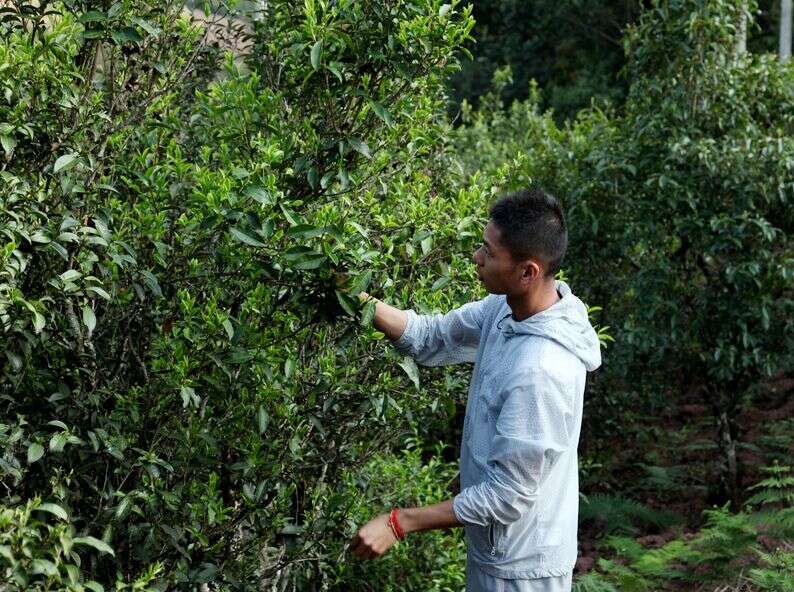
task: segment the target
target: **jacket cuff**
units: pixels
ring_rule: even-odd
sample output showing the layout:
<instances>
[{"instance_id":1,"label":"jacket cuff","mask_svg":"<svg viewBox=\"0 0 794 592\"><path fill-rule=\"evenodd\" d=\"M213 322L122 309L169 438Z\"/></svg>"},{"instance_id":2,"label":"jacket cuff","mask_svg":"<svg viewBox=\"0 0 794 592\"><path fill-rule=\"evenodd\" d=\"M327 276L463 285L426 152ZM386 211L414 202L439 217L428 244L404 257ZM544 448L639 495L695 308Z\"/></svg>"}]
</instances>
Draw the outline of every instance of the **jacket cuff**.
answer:
<instances>
[{"instance_id":1,"label":"jacket cuff","mask_svg":"<svg viewBox=\"0 0 794 592\"><path fill-rule=\"evenodd\" d=\"M472 505L468 499L466 493L471 488L466 488L454 497L452 507L453 513L458 521L467 526L487 526L488 520L474 512L468 506Z\"/></svg>"},{"instance_id":2,"label":"jacket cuff","mask_svg":"<svg viewBox=\"0 0 794 592\"><path fill-rule=\"evenodd\" d=\"M396 340L392 344L398 352L404 355L413 355L413 346L415 338L413 334L415 330L415 326L418 315L411 309L405 311L407 318L407 324L401 336Z\"/></svg>"}]
</instances>

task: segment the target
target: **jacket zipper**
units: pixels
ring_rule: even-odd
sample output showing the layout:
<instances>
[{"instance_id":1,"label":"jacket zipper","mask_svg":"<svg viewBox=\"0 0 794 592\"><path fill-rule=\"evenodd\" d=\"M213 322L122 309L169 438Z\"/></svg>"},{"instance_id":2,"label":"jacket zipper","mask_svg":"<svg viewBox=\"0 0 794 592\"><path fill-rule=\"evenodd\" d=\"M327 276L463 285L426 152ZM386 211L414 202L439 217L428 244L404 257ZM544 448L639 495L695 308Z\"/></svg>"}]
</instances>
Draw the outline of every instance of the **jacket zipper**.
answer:
<instances>
[{"instance_id":1,"label":"jacket zipper","mask_svg":"<svg viewBox=\"0 0 794 592\"><path fill-rule=\"evenodd\" d=\"M496 550L494 536L494 524L492 523L488 525L488 537L489 543L491 547L490 553L493 557L496 553Z\"/></svg>"}]
</instances>

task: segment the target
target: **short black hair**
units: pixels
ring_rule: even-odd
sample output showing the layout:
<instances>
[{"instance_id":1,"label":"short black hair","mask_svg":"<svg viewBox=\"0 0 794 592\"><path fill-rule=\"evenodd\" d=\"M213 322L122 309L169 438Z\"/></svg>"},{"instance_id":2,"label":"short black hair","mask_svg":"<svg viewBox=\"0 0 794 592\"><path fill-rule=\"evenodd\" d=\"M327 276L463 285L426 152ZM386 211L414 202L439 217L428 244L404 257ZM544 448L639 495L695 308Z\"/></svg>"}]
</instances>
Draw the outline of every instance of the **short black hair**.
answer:
<instances>
[{"instance_id":1,"label":"short black hair","mask_svg":"<svg viewBox=\"0 0 794 592\"><path fill-rule=\"evenodd\" d=\"M555 197L539 188L529 188L502 195L490 208L490 219L500 231L502 244L516 261L532 258L541 260L546 266L544 277L554 276L559 270L566 251L568 242L567 229L562 208L559 202Z\"/></svg>"}]
</instances>

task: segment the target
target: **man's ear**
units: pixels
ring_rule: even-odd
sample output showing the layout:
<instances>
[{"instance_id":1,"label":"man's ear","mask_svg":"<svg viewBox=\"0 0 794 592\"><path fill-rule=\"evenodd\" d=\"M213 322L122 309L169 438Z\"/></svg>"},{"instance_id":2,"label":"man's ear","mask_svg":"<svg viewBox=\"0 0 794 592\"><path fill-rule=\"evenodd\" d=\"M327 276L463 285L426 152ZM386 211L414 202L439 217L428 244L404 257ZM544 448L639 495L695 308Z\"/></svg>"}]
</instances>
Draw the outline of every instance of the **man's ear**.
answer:
<instances>
[{"instance_id":1,"label":"man's ear","mask_svg":"<svg viewBox=\"0 0 794 592\"><path fill-rule=\"evenodd\" d=\"M541 266L536 262L530 259L524 263L524 269L522 275L522 280L533 281L537 279L543 274L543 270Z\"/></svg>"}]
</instances>

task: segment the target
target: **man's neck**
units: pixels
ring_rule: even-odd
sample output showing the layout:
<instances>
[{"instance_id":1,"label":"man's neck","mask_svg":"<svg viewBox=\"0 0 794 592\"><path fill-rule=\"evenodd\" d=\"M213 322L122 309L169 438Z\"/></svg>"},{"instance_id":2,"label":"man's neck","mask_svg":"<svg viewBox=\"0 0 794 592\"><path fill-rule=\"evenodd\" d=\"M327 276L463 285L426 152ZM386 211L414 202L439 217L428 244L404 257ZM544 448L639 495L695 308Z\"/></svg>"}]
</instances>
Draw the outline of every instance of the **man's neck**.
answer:
<instances>
[{"instance_id":1,"label":"man's neck","mask_svg":"<svg viewBox=\"0 0 794 592\"><path fill-rule=\"evenodd\" d=\"M507 295L506 300L512 312L513 318L518 321L522 321L550 307L561 299L556 289L556 282L552 280L540 285L524 294L516 295Z\"/></svg>"}]
</instances>

